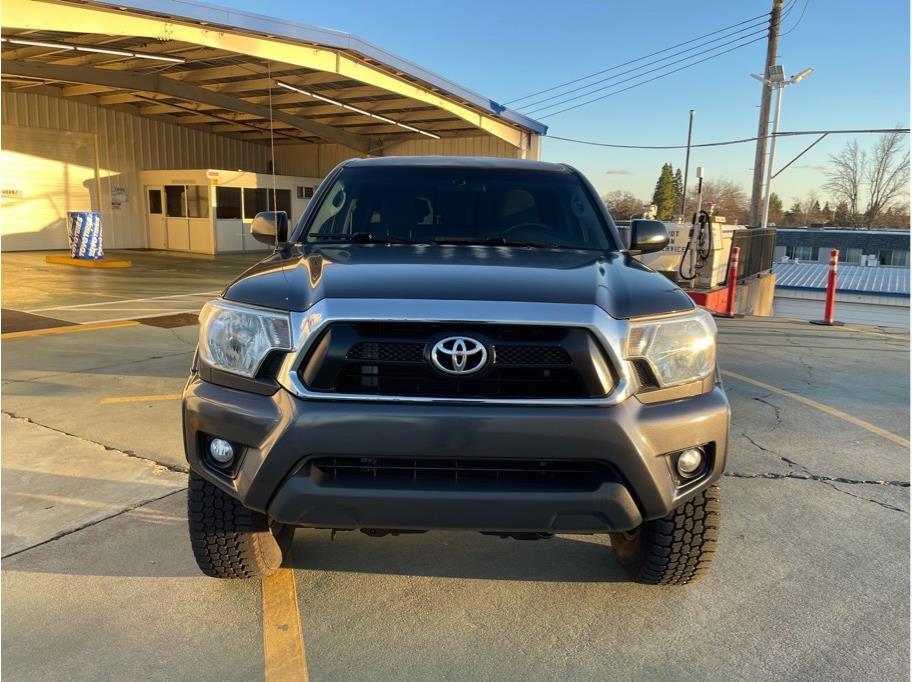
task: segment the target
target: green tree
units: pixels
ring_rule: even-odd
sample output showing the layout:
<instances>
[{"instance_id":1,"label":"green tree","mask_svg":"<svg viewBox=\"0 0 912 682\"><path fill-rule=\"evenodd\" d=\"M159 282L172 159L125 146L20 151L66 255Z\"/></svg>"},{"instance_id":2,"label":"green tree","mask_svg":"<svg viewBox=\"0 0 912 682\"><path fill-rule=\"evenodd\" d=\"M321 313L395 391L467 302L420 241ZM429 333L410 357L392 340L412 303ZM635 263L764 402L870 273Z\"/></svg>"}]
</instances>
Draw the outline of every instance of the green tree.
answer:
<instances>
[{"instance_id":1,"label":"green tree","mask_svg":"<svg viewBox=\"0 0 912 682\"><path fill-rule=\"evenodd\" d=\"M683 185L683 175L681 169L677 168L674 174L675 197L674 210L677 211L680 209L681 199L684 190Z\"/></svg>"},{"instance_id":2,"label":"green tree","mask_svg":"<svg viewBox=\"0 0 912 682\"><path fill-rule=\"evenodd\" d=\"M826 201L822 210L821 217L821 221L825 224L830 225L833 221L833 211L830 206L829 201Z\"/></svg>"},{"instance_id":3,"label":"green tree","mask_svg":"<svg viewBox=\"0 0 912 682\"><path fill-rule=\"evenodd\" d=\"M770 193L769 210L769 222L777 224L781 223L783 216L783 204L781 198L775 193Z\"/></svg>"},{"instance_id":4,"label":"green tree","mask_svg":"<svg viewBox=\"0 0 912 682\"><path fill-rule=\"evenodd\" d=\"M854 219L850 211L849 205L847 201L839 201L834 211L832 223L836 226L849 226L854 224Z\"/></svg>"},{"instance_id":5,"label":"green tree","mask_svg":"<svg viewBox=\"0 0 912 682\"><path fill-rule=\"evenodd\" d=\"M665 163L662 167L661 172L656 184L652 202L657 206L657 216L659 220L669 220L673 217L676 194L674 174L671 163Z\"/></svg>"},{"instance_id":6,"label":"green tree","mask_svg":"<svg viewBox=\"0 0 912 682\"><path fill-rule=\"evenodd\" d=\"M804 211L799 200L796 199L788 211L783 215L783 225L795 226L804 224Z\"/></svg>"}]
</instances>

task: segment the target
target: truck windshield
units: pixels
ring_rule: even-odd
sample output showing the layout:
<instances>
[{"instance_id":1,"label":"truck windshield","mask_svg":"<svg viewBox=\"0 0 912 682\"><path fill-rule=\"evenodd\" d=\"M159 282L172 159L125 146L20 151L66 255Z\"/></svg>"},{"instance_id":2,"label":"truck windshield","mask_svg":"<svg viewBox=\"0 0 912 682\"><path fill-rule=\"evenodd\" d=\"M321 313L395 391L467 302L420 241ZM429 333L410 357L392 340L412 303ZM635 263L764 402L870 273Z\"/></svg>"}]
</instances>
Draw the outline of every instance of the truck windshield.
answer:
<instances>
[{"instance_id":1,"label":"truck windshield","mask_svg":"<svg viewBox=\"0 0 912 682\"><path fill-rule=\"evenodd\" d=\"M555 171L434 167L345 168L325 195L301 240L313 243L344 241L439 244L475 244L601 250L616 248L604 218L597 209L587 189L574 174Z\"/></svg>"}]
</instances>

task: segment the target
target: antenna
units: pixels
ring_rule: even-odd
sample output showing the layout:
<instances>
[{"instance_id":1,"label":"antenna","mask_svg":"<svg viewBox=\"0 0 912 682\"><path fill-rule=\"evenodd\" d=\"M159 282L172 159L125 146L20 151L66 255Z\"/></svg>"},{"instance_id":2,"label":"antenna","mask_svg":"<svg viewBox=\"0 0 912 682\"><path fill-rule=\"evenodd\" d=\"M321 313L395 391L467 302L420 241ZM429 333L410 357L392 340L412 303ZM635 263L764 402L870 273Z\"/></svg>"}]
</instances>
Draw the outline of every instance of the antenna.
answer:
<instances>
[{"instance_id":1,"label":"antenna","mask_svg":"<svg viewBox=\"0 0 912 682\"><path fill-rule=\"evenodd\" d=\"M273 84L271 76L271 61L267 61L268 98L269 112L270 144L272 181L273 198L272 203L272 211L278 211L277 200L275 161L274 128L273 119L272 88Z\"/></svg>"}]
</instances>

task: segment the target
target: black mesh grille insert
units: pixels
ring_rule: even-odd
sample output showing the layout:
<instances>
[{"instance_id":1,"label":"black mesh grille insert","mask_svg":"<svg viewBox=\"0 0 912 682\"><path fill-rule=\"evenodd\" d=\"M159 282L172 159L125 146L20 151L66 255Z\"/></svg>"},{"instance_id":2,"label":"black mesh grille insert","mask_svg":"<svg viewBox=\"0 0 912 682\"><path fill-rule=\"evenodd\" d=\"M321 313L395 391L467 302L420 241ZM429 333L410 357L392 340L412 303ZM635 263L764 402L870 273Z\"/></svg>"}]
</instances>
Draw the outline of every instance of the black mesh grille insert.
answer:
<instances>
[{"instance_id":1,"label":"black mesh grille insert","mask_svg":"<svg viewBox=\"0 0 912 682\"><path fill-rule=\"evenodd\" d=\"M649 365L645 360L639 359L632 362L638 384L643 388L658 388L658 383Z\"/></svg>"},{"instance_id":2,"label":"black mesh grille insert","mask_svg":"<svg viewBox=\"0 0 912 682\"><path fill-rule=\"evenodd\" d=\"M320 485L355 487L379 487L437 489L451 488L472 489L558 489L595 490L603 481L620 480L611 466L604 462L584 460L473 458L386 458L364 457L318 457L310 460L304 470Z\"/></svg>"},{"instance_id":3,"label":"black mesh grille insert","mask_svg":"<svg viewBox=\"0 0 912 682\"><path fill-rule=\"evenodd\" d=\"M346 355L346 359L359 360L375 360L383 362L422 362L424 345L420 343L388 342L359 342L354 345Z\"/></svg>"},{"instance_id":4,"label":"black mesh grille insert","mask_svg":"<svg viewBox=\"0 0 912 682\"><path fill-rule=\"evenodd\" d=\"M537 325L505 325L468 323L338 322L329 326L315 343L299 369L302 380L312 391L385 396L413 396L443 398L559 399L603 396L612 388L604 378L613 376L607 359L592 335L586 329ZM488 352L488 361L479 371L464 375L450 374L437 368L429 361L428 354L434 343L450 336L466 336L484 346Z\"/></svg>"},{"instance_id":5,"label":"black mesh grille insert","mask_svg":"<svg viewBox=\"0 0 912 682\"><path fill-rule=\"evenodd\" d=\"M497 345L495 349L496 364L509 365L571 365L571 359L567 351L558 346L535 346Z\"/></svg>"}]
</instances>

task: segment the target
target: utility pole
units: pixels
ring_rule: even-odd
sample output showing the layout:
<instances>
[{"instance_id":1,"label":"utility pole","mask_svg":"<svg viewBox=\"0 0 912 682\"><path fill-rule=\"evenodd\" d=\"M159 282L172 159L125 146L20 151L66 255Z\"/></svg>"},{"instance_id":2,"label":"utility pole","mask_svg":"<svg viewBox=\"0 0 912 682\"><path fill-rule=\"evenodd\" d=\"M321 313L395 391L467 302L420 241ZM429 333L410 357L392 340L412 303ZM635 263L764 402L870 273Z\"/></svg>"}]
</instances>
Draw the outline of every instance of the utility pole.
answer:
<instances>
[{"instance_id":1,"label":"utility pole","mask_svg":"<svg viewBox=\"0 0 912 682\"><path fill-rule=\"evenodd\" d=\"M751 197L751 205L749 225L756 226L760 225L763 197L763 188L764 174L767 158L767 144L772 88L765 82L763 86L760 108ZM773 0L770 15L767 52L764 73L764 78L768 80L771 74L770 69L776 63L782 11L782 0Z\"/></svg>"},{"instance_id":2,"label":"utility pole","mask_svg":"<svg viewBox=\"0 0 912 682\"><path fill-rule=\"evenodd\" d=\"M689 112L689 122L684 174L683 173L682 192L680 214L682 221L686 222L686 216L685 212L686 204L686 195L690 158L692 134L695 110L691 109Z\"/></svg>"}]
</instances>

